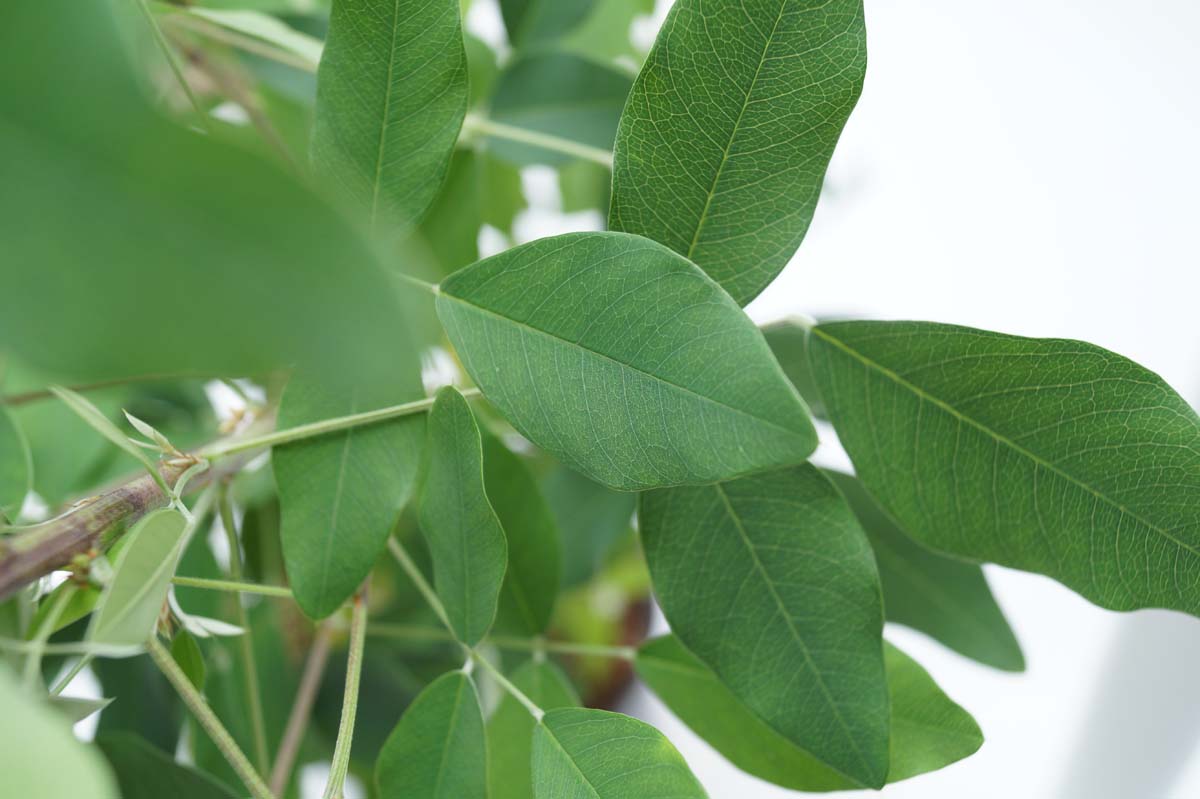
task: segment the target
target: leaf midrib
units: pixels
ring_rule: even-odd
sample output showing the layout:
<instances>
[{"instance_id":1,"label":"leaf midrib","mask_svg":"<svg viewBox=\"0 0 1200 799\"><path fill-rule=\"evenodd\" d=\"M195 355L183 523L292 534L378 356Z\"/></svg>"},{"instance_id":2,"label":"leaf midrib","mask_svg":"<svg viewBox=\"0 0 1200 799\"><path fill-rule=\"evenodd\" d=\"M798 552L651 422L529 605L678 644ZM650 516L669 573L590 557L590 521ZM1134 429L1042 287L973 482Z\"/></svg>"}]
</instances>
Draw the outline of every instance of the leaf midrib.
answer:
<instances>
[{"instance_id":1,"label":"leaf midrib","mask_svg":"<svg viewBox=\"0 0 1200 799\"><path fill-rule=\"evenodd\" d=\"M565 748L557 738L551 729L542 721L541 724L543 729L559 751L564 755L574 771L578 774L583 783L596 799L603 799L593 784L576 762L574 758Z\"/></svg>"},{"instance_id":2,"label":"leaf midrib","mask_svg":"<svg viewBox=\"0 0 1200 799\"><path fill-rule=\"evenodd\" d=\"M377 148L377 160L375 174L372 189L372 198L370 212L370 226L374 228L377 217L380 189L382 181L384 158L387 143L386 136L390 121L390 107L393 91L393 76L396 59L396 49L398 34L398 24L400 0L393 0L393 17L389 47L388 67L383 112L381 119L379 138Z\"/></svg>"}]
</instances>

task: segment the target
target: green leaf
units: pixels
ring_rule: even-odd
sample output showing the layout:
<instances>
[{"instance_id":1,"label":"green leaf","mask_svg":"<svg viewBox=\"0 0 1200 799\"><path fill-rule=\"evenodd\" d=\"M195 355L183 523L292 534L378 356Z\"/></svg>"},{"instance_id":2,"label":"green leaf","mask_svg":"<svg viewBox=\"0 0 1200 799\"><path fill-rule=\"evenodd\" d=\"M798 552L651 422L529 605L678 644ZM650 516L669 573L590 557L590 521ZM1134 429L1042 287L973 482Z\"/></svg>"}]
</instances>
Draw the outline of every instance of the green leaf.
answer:
<instances>
[{"instance_id":1,"label":"green leaf","mask_svg":"<svg viewBox=\"0 0 1200 799\"><path fill-rule=\"evenodd\" d=\"M421 797L425 799L487 799L487 756L484 724L475 687L470 677L459 670L444 675L433 682L414 699L385 743L375 766L375 780L383 797Z\"/></svg>"},{"instance_id":2,"label":"green leaf","mask_svg":"<svg viewBox=\"0 0 1200 799\"><path fill-rule=\"evenodd\" d=\"M546 44L561 36L580 24L589 14L597 0L500 0L500 8L510 42L514 48L525 48Z\"/></svg>"},{"instance_id":3,"label":"green leaf","mask_svg":"<svg viewBox=\"0 0 1200 799\"><path fill-rule=\"evenodd\" d=\"M812 415L820 419L827 419L827 414L812 374L807 351L808 332L806 327L792 322L784 321L765 326L762 330L764 337L784 372L807 404Z\"/></svg>"},{"instance_id":4,"label":"green leaf","mask_svg":"<svg viewBox=\"0 0 1200 799\"><path fill-rule=\"evenodd\" d=\"M322 436L276 448L271 456L282 513L281 537L289 581L301 609L312 618L323 618L334 612L354 593L370 571L411 494L419 465L424 423L420 414ZM395 352L397 361L383 379L361 379L348 389L305 372L295 374L284 392L279 411L279 427L284 428L407 402L424 396L415 356L403 347Z\"/></svg>"},{"instance_id":5,"label":"green leaf","mask_svg":"<svg viewBox=\"0 0 1200 799\"><path fill-rule=\"evenodd\" d=\"M48 699L51 706L62 713L65 718L72 724L79 722L106 708L113 702L113 698L103 698L97 699L52 695Z\"/></svg>"},{"instance_id":6,"label":"green leaf","mask_svg":"<svg viewBox=\"0 0 1200 799\"><path fill-rule=\"evenodd\" d=\"M473 646L485 636L495 619L507 562L507 547L504 530L489 501L483 482L483 456L479 430L466 399L454 387L446 386L439 391L428 419L428 438L418 498L418 519L432 556L435 586L456 637L466 645Z\"/></svg>"},{"instance_id":7,"label":"green leaf","mask_svg":"<svg viewBox=\"0 0 1200 799\"><path fill-rule=\"evenodd\" d=\"M54 395L72 410L94 430L141 463L144 467L165 490L165 484L159 472L156 460L146 454L146 451L135 444L99 409L80 394L59 386L50 387Z\"/></svg>"},{"instance_id":8,"label":"green leaf","mask_svg":"<svg viewBox=\"0 0 1200 799\"><path fill-rule=\"evenodd\" d=\"M86 638L91 643L111 645L142 645L153 634L156 622L164 604L172 576L190 530L185 518L176 510L160 510L151 513L138 522L127 535L129 539L115 562L112 580L103 593L93 614Z\"/></svg>"},{"instance_id":9,"label":"green leaf","mask_svg":"<svg viewBox=\"0 0 1200 799\"><path fill-rule=\"evenodd\" d=\"M195 637L185 629L179 629L171 642L170 652L173 658L193 685L198 691L203 692L206 678L206 667L203 653Z\"/></svg>"},{"instance_id":10,"label":"green leaf","mask_svg":"<svg viewBox=\"0 0 1200 799\"><path fill-rule=\"evenodd\" d=\"M6 407L0 405L0 521L5 518L14 519L19 513L25 497L32 487L32 457L25 437Z\"/></svg>"},{"instance_id":11,"label":"green leaf","mask_svg":"<svg viewBox=\"0 0 1200 799\"><path fill-rule=\"evenodd\" d=\"M797 249L811 221L834 147L861 91L866 62L866 38L861 0L678 0L667 17L622 115L616 146L610 229L642 234L665 244L701 266L742 305L755 297L781 271Z\"/></svg>"},{"instance_id":12,"label":"green leaf","mask_svg":"<svg viewBox=\"0 0 1200 799\"><path fill-rule=\"evenodd\" d=\"M252 10L245 8L229 9L183 8L168 6L160 12L169 20L172 15L181 15L193 17L212 23L222 28L263 41L297 57L299 64L303 64L307 69L315 71L321 59L323 44L321 40L289 26L276 17L259 10Z\"/></svg>"},{"instance_id":13,"label":"green leaf","mask_svg":"<svg viewBox=\"0 0 1200 799\"><path fill-rule=\"evenodd\" d=\"M885 782L888 765L888 700L881 641L883 618L877 571L867 538L836 488L814 466L806 465L708 486L669 489L644 493L639 499L639 528L656 595L670 626L688 648L715 671L736 696L782 736L861 785L878 788Z\"/></svg>"},{"instance_id":14,"label":"green leaf","mask_svg":"<svg viewBox=\"0 0 1200 799\"><path fill-rule=\"evenodd\" d=\"M364 209L371 229L406 228L417 221L431 204L444 179L468 104L467 64L459 15L459 0L386 0L335 0L326 47L319 70L316 115L312 147L314 167L334 185L342 188L357 208Z\"/></svg>"},{"instance_id":15,"label":"green leaf","mask_svg":"<svg viewBox=\"0 0 1200 799\"><path fill-rule=\"evenodd\" d=\"M817 325L809 342L813 369L835 426L863 484L904 529L932 548L978 561L989 561L1053 577L1097 604L1116 611L1158 606L1200 615L1200 418L1159 376L1125 358L1090 344L1060 339L1029 339L954 326L914 322L848 322Z\"/></svg>"},{"instance_id":16,"label":"green leaf","mask_svg":"<svg viewBox=\"0 0 1200 799\"><path fill-rule=\"evenodd\" d=\"M103 657L95 659L91 666L102 687L102 693L113 698L112 702L99 717L96 736L111 733L136 733L163 751L175 752L187 715L178 695L147 655L117 659ZM192 739L197 748L202 740L208 741L197 727ZM225 715L219 715L224 719L230 719Z\"/></svg>"},{"instance_id":17,"label":"green leaf","mask_svg":"<svg viewBox=\"0 0 1200 799\"><path fill-rule=\"evenodd\" d=\"M603 151L612 149L621 112L632 85L630 75L570 53L545 52L519 58L505 68L498 81L492 99L489 117L502 124L553 136ZM490 138L491 145L497 156L521 165L537 163L557 166L571 161L570 156L533 145L515 142L500 138Z\"/></svg>"},{"instance_id":18,"label":"green leaf","mask_svg":"<svg viewBox=\"0 0 1200 799\"><path fill-rule=\"evenodd\" d=\"M686 483L703 483L803 460L815 448L815 433L798 396L783 375L758 330L723 291L692 264L662 246L641 238L611 233L580 233L539 240L474 264L443 281L436 310L467 371L499 411L526 437L580 472L620 491Z\"/></svg>"},{"instance_id":19,"label":"green leaf","mask_svg":"<svg viewBox=\"0 0 1200 799\"><path fill-rule=\"evenodd\" d=\"M639 66L646 54L632 42L632 28L636 17L652 15L655 9L655 0L596 0L594 11L578 26L573 29L556 45L560 48L606 62L611 62L619 59Z\"/></svg>"},{"instance_id":20,"label":"green leaf","mask_svg":"<svg viewBox=\"0 0 1200 799\"><path fill-rule=\"evenodd\" d=\"M871 541L879 571L887 620L924 632L963 655L1003 670L1024 671L1024 658L1014 634L993 596L980 566L936 553L921 546L900 529L854 476L827 470L826 474L845 496Z\"/></svg>"},{"instance_id":21,"label":"green leaf","mask_svg":"<svg viewBox=\"0 0 1200 799\"><path fill-rule=\"evenodd\" d=\"M495 625L498 631L527 636L539 635L544 632L550 621L559 588L562 565L562 547L555 520L532 474L521 457L513 453L492 434L483 435L483 470L486 493L506 536L508 565L502 588Z\"/></svg>"},{"instance_id":22,"label":"green leaf","mask_svg":"<svg viewBox=\"0 0 1200 799\"><path fill-rule=\"evenodd\" d=\"M535 722L528 709L506 691L487 723L489 799L533 799L531 765L532 741ZM528 660L510 674L510 681L539 707L545 710L580 706L580 700L571 682L558 666L547 660L539 662Z\"/></svg>"},{"instance_id":23,"label":"green leaf","mask_svg":"<svg viewBox=\"0 0 1200 799\"><path fill-rule=\"evenodd\" d=\"M110 799L118 795L110 771L98 753L75 738L70 724L62 714L40 699L21 690L15 677L6 669L0 668L0 707L4 707L4 723L0 725L0 771L3 775L5 795L16 797L70 797L74 799Z\"/></svg>"},{"instance_id":24,"label":"green leaf","mask_svg":"<svg viewBox=\"0 0 1200 799\"><path fill-rule=\"evenodd\" d=\"M230 789L198 770L178 763L171 757L139 736L127 733L110 733L96 737L96 744L115 772L122 799L234 799L235 795Z\"/></svg>"},{"instance_id":25,"label":"green leaf","mask_svg":"<svg viewBox=\"0 0 1200 799\"><path fill-rule=\"evenodd\" d=\"M58 632L92 612L101 596L101 591L90 585L81 587L73 580L66 580L41 599L26 634L30 640L42 626L56 603L57 598L68 591L73 592L50 633ZM107 555L111 560L120 551L113 547ZM122 546L123 539L117 545Z\"/></svg>"},{"instance_id":26,"label":"green leaf","mask_svg":"<svg viewBox=\"0 0 1200 799\"><path fill-rule=\"evenodd\" d=\"M848 790L859 786L774 731L733 694L707 666L686 649L676 636L668 635L643 643L634 662L638 674L681 720L738 768L761 779L794 790L809 792ZM886 643L884 648L892 710L888 783L945 767L975 752L982 743L982 735L970 715L946 696L923 669L894 646Z\"/></svg>"},{"instance_id":27,"label":"green leaf","mask_svg":"<svg viewBox=\"0 0 1200 799\"><path fill-rule=\"evenodd\" d=\"M542 490L555 517L562 537L563 551L563 587L574 586L590 578L598 571L618 540L630 530L636 503L636 494L614 491L556 462L544 479Z\"/></svg>"},{"instance_id":28,"label":"green leaf","mask_svg":"<svg viewBox=\"0 0 1200 799\"><path fill-rule=\"evenodd\" d=\"M706 799L705 792L675 748L662 734L648 724L621 714L582 708L562 708L548 711L533 732L532 776L535 799L626 799L630 797L685 799Z\"/></svg>"}]
</instances>

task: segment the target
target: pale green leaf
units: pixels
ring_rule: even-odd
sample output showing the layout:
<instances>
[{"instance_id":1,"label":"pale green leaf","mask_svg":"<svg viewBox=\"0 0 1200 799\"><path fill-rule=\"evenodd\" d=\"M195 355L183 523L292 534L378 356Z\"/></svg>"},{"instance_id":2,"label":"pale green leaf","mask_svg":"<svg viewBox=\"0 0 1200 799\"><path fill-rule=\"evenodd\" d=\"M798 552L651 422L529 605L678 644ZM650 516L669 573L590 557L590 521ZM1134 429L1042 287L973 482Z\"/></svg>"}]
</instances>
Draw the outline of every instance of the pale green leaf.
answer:
<instances>
[{"instance_id":1,"label":"pale green leaf","mask_svg":"<svg viewBox=\"0 0 1200 799\"><path fill-rule=\"evenodd\" d=\"M185 629L178 630L171 642L170 653L194 687L200 692L204 691L207 670L203 653L195 636Z\"/></svg>"},{"instance_id":2,"label":"pale green leaf","mask_svg":"<svg viewBox=\"0 0 1200 799\"><path fill-rule=\"evenodd\" d=\"M878 576L869 543L844 499L824 475L811 464L708 486L676 488L644 493L639 499L639 528L656 595L673 632L728 685L732 692L782 736L864 787L880 787L888 770L888 699L881 640L883 617Z\"/></svg>"},{"instance_id":3,"label":"pale green leaf","mask_svg":"<svg viewBox=\"0 0 1200 799\"><path fill-rule=\"evenodd\" d=\"M843 322L816 326L809 344L813 369L831 418L863 484L908 533L932 548L977 561L988 561L1053 577L1097 604L1117 611L1159 606L1200 615L1200 418L1159 376L1125 358L1088 343L1059 339L1031 339L947 325L913 322Z\"/></svg>"},{"instance_id":4,"label":"pale green leaf","mask_svg":"<svg viewBox=\"0 0 1200 799\"><path fill-rule=\"evenodd\" d=\"M384 0L334 0L325 52L319 69L316 114L312 145L314 168L346 193L356 208L364 210L370 228L384 231L412 226L429 207L443 182L467 107L467 64L459 15L459 0Z\"/></svg>"},{"instance_id":5,"label":"pale green leaf","mask_svg":"<svg viewBox=\"0 0 1200 799\"><path fill-rule=\"evenodd\" d=\"M93 614L86 638L89 643L110 646L132 646L144 644L153 633L156 622L165 602L171 579L189 532L187 521L176 510L159 510L147 515L126 534L128 540L115 562L112 581L104 590Z\"/></svg>"},{"instance_id":6,"label":"pale green leaf","mask_svg":"<svg viewBox=\"0 0 1200 799\"><path fill-rule=\"evenodd\" d=\"M632 39L634 19L651 16L655 10L655 0L596 0L593 12L579 25L567 33L558 43L559 48L607 62L620 61L636 69L645 57L645 50L637 48Z\"/></svg>"},{"instance_id":7,"label":"pale green leaf","mask_svg":"<svg viewBox=\"0 0 1200 799\"><path fill-rule=\"evenodd\" d=\"M828 475L843 493L870 539L880 573L886 619L924 632L963 655L1003 670L1020 671L1024 669L1024 658L1014 634L993 596L980 565L932 552L913 541L875 501L855 477L835 471L826 471Z\"/></svg>"},{"instance_id":8,"label":"pale green leaf","mask_svg":"<svg viewBox=\"0 0 1200 799\"><path fill-rule=\"evenodd\" d=\"M787 382L757 329L720 287L684 258L644 238L612 233L588 233L543 239L471 265L442 282L437 311L468 372L493 404L525 436L572 467L615 489L630 490L685 483L702 483L801 461L815 448L815 432L793 387Z\"/></svg>"},{"instance_id":9,"label":"pale green leaf","mask_svg":"<svg viewBox=\"0 0 1200 799\"><path fill-rule=\"evenodd\" d=\"M776 732L751 711L715 675L673 635L650 640L640 648L635 665L638 674L681 720L738 768L764 780L794 790L810 792L850 790L861 786L824 764ZM925 772L940 769L973 753L983 743L981 733L970 715L946 696L922 668L895 647L885 642L885 660L892 707L888 783L895 782Z\"/></svg>"},{"instance_id":10,"label":"pale green leaf","mask_svg":"<svg viewBox=\"0 0 1200 799\"><path fill-rule=\"evenodd\" d=\"M83 396L71 390L58 386L51 386L50 391L98 433L139 461L161 486L165 486L157 465L156 461L141 448L132 442L129 437L112 423L105 414Z\"/></svg>"},{"instance_id":11,"label":"pale green leaf","mask_svg":"<svg viewBox=\"0 0 1200 799\"><path fill-rule=\"evenodd\" d=\"M0 405L0 522L5 518L14 519L19 513L25 497L31 488L33 475L31 454L25 437L6 407Z\"/></svg>"},{"instance_id":12,"label":"pale green leaf","mask_svg":"<svg viewBox=\"0 0 1200 799\"><path fill-rule=\"evenodd\" d=\"M662 242L701 266L742 305L755 297L781 271L796 250L810 225L833 149L861 91L866 62L866 41L862 0L679 0L669 13L630 96L617 136L610 229L641 234Z\"/></svg>"},{"instance_id":13,"label":"pale green leaf","mask_svg":"<svg viewBox=\"0 0 1200 799\"><path fill-rule=\"evenodd\" d=\"M532 738L535 722L528 709L506 691L487 722L489 799L533 799L531 769ZM580 700L571 682L558 666L549 660L527 660L508 677L516 687L543 710L580 706Z\"/></svg>"},{"instance_id":14,"label":"pale green leaf","mask_svg":"<svg viewBox=\"0 0 1200 799\"><path fill-rule=\"evenodd\" d=\"M514 48L527 48L550 43L580 24L589 14L597 0L500 0L500 8L510 42Z\"/></svg>"},{"instance_id":15,"label":"pale green leaf","mask_svg":"<svg viewBox=\"0 0 1200 799\"><path fill-rule=\"evenodd\" d=\"M113 698L103 698L95 699L76 697L57 696L53 695L47 698L51 706L62 713L65 718L72 724L80 722L105 708L112 703Z\"/></svg>"},{"instance_id":16,"label":"pale green leaf","mask_svg":"<svg viewBox=\"0 0 1200 799\"><path fill-rule=\"evenodd\" d=\"M140 736L128 733L106 733L97 737L96 744L113 769L120 787L120 798L125 799L234 799L235 793L214 779L190 766L181 764Z\"/></svg>"},{"instance_id":17,"label":"pale green leaf","mask_svg":"<svg viewBox=\"0 0 1200 799\"><path fill-rule=\"evenodd\" d=\"M485 491L483 479L483 457L479 428L465 399L454 387L446 386L439 391L428 420L428 436L418 500L418 519L432 556L435 586L455 635L468 646L473 646L486 635L495 618L507 562L505 533Z\"/></svg>"},{"instance_id":18,"label":"pale green leaf","mask_svg":"<svg viewBox=\"0 0 1200 799\"><path fill-rule=\"evenodd\" d=\"M420 797L424 799L487 799L487 756L484 724L475 687L470 677L458 670L441 676L424 689L407 708L396 727L385 743L376 762L374 779L383 797Z\"/></svg>"},{"instance_id":19,"label":"pale green leaf","mask_svg":"<svg viewBox=\"0 0 1200 799\"><path fill-rule=\"evenodd\" d=\"M73 580L66 580L39 601L38 607L29 625L27 635L30 639L40 630L56 604L59 597L64 593L71 592L70 597L59 615L51 633L61 630L92 612L102 592L92 585L80 586ZM128 538L122 538L107 554L107 558L115 558L119 551L116 546L123 547ZM103 567L96 567L97 572Z\"/></svg>"},{"instance_id":20,"label":"pale green leaf","mask_svg":"<svg viewBox=\"0 0 1200 799\"><path fill-rule=\"evenodd\" d=\"M675 748L662 734L648 724L621 714L582 708L562 708L548 711L533 731L532 774L535 799L705 799L705 792Z\"/></svg>"},{"instance_id":21,"label":"pale green leaf","mask_svg":"<svg viewBox=\"0 0 1200 799\"><path fill-rule=\"evenodd\" d=\"M195 7L182 8L175 6L168 6L167 16L174 14L194 17L214 24L222 28L263 41L297 57L299 64L304 64L309 70L316 70L321 59L323 46L321 40L293 28L276 17L258 10L251 10L244 7L235 9L211 9Z\"/></svg>"}]
</instances>

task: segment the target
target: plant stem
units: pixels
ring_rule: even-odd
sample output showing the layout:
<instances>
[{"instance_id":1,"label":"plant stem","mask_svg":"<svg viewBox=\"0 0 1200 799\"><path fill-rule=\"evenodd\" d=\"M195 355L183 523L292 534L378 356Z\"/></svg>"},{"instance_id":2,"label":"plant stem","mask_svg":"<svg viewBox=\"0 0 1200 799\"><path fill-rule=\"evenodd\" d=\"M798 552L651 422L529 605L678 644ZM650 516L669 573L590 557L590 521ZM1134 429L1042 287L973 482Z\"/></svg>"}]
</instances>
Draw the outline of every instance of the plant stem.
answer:
<instances>
[{"instance_id":1,"label":"plant stem","mask_svg":"<svg viewBox=\"0 0 1200 799\"><path fill-rule=\"evenodd\" d=\"M155 40L177 81L192 107L199 121L201 128L211 133L207 116L203 111L174 56L170 46L153 16L145 0L135 0L154 35Z\"/></svg>"},{"instance_id":2,"label":"plant stem","mask_svg":"<svg viewBox=\"0 0 1200 799\"><path fill-rule=\"evenodd\" d=\"M486 642L501 649L535 652L539 651L564 655L606 657L631 661L637 656L635 647L548 640L542 637L526 638L497 635L487 636ZM455 640L451 634L443 630L410 625L382 623L375 623L368 627L368 636L415 641L439 642Z\"/></svg>"},{"instance_id":3,"label":"plant stem","mask_svg":"<svg viewBox=\"0 0 1200 799\"><path fill-rule=\"evenodd\" d=\"M239 626L245 631L238 637L242 655L244 687L249 708L257 768L263 774L270 769L270 756L268 750L256 659L253 646L252 631L247 614L240 595L235 593L233 597ZM220 517L230 550L229 559L231 575L235 581L241 582L243 577L241 549L232 504L227 486L222 485L219 490L218 504Z\"/></svg>"},{"instance_id":4,"label":"plant stem","mask_svg":"<svg viewBox=\"0 0 1200 799\"><path fill-rule=\"evenodd\" d=\"M196 720L209 736L248 790L254 799L276 799L229 733L208 705L204 697L198 692L167 650L154 636L147 643L148 651L155 664L175 689Z\"/></svg>"},{"instance_id":5,"label":"plant stem","mask_svg":"<svg viewBox=\"0 0 1200 799\"><path fill-rule=\"evenodd\" d=\"M328 658L334 626L327 622L318 625L308 656L297 692L270 776L269 786L274 793L281 795L285 792L305 731Z\"/></svg>"},{"instance_id":6,"label":"plant stem","mask_svg":"<svg viewBox=\"0 0 1200 799\"><path fill-rule=\"evenodd\" d=\"M250 438L225 442L219 442L200 450L198 454L212 461L232 454L254 449L277 446L356 427L367 425L426 411L433 406L435 399L431 397L407 403L340 417L331 418ZM466 397L478 396L481 392L476 387L460 391Z\"/></svg>"},{"instance_id":7,"label":"plant stem","mask_svg":"<svg viewBox=\"0 0 1200 799\"><path fill-rule=\"evenodd\" d=\"M444 607L436 593L426 580L423 574L404 548L393 536L388 538L388 547L403 569L416 586L418 590L448 631L452 636L453 628Z\"/></svg>"},{"instance_id":8,"label":"plant stem","mask_svg":"<svg viewBox=\"0 0 1200 799\"><path fill-rule=\"evenodd\" d=\"M83 655L72 667L49 691L50 695L57 696L67 687L80 672L89 665L95 656L89 653Z\"/></svg>"},{"instance_id":9,"label":"plant stem","mask_svg":"<svg viewBox=\"0 0 1200 799\"><path fill-rule=\"evenodd\" d=\"M499 685L516 699L529 711L536 721L540 722L545 714L543 710L504 676L500 671L476 650L470 650L472 659L486 670Z\"/></svg>"},{"instance_id":10,"label":"plant stem","mask_svg":"<svg viewBox=\"0 0 1200 799\"><path fill-rule=\"evenodd\" d=\"M27 690L31 690L38 682L45 645L54 632L58 621L77 589L73 583L69 583L63 588L62 593L54 599L54 603L50 608L42 624L36 632L31 642L33 647L26 657L24 668L24 679Z\"/></svg>"},{"instance_id":11,"label":"plant stem","mask_svg":"<svg viewBox=\"0 0 1200 799\"><path fill-rule=\"evenodd\" d=\"M348 770L358 698L367 619L366 582L353 599L353 604L347 670L341 717L333 758L330 775L323 795L324 799L342 799L345 778Z\"/></svg>"},{"instance_id":12,"label":"plant stem","mask_svg":"<svg viewBox=\"0 0 1200 799\"><path fill-rule=\"evenodd\" d=\"M268 597L289 599L293 597L291 590L282 586L273 586L246 582L177 576L172 577L172 583L179 586L209 590L254 594Z\"/></svg>"},{"instance_id":13,"label":"plant stem","mask_svg":"<svg viewBox=\"0 0 1200 799\"><path fill-rule=\"evenodd\" d=\"M547 150L590 161L612 169L614 155L609 151L578 143L558 136L509 125L472 114L468 114L464 121L463 131L473 132L541 148Z\"/></svg>"}]
</instances>

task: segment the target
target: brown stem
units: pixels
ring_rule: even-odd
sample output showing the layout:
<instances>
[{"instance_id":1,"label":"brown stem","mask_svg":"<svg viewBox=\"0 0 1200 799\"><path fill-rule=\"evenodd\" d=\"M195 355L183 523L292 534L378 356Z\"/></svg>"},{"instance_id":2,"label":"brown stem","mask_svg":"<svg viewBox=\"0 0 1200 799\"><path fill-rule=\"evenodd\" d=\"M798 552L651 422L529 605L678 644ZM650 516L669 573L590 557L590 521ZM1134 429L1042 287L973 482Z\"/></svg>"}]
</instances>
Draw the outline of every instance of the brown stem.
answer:
<instances>
[{"instance_id":1,"label":"brown stem","mask_svg":"<svg viewBox=\"0 0 1200 799\"><path fill-rule=\"evenodd\" d=\"M283 795L295 764L330 651L330 645L334 627L331 623L327 622L318 626L305 665L297 692L270 776L269 784L273 793L279 796Z\"/></svg>"}]
</instances>

